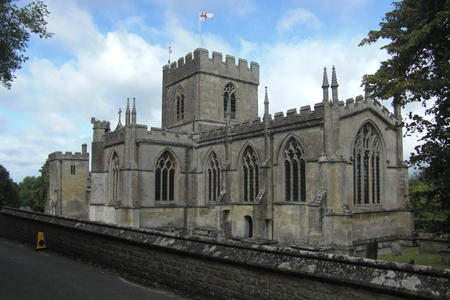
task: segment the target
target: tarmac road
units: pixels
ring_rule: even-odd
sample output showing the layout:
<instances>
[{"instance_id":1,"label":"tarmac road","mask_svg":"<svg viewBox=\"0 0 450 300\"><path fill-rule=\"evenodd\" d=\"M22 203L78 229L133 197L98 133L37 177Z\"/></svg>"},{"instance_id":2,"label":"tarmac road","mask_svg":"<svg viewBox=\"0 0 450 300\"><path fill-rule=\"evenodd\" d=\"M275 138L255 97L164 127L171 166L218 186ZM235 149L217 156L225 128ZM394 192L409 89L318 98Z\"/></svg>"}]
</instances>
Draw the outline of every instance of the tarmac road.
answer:
<instances>
[{"instance_id":1,"label":"tarmac road","mask_svg":"<svg viewBox=\"0 0 450 300\"><path fill-rule=\"evenodd\" d=\"M187 299L168 290L144 287L128 281L109 271L92 266L82 262L71 259L50 251L35 251L34 247L0 237L0 300L24 300L28 299L38 300L61 299L68 300L101 299L116 300L137 300L141 299L152 300L166 300Z\"/></svg>"}]
</instances>

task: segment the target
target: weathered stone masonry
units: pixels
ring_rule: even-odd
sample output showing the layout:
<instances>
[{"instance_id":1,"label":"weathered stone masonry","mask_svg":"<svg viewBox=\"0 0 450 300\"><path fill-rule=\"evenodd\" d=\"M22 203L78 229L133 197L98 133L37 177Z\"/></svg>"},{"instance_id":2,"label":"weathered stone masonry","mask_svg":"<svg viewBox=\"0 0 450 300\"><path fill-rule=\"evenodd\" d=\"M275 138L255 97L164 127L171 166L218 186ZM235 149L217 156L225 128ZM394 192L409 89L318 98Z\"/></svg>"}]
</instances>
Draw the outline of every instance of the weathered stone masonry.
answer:
<instances>
[{"instance_id":1,"label":"weathered stone masonry","mask_svg":"<svg viewBox=\"0 0 450 300\"><path fill-rule=\"evenodd\" d=\"M399 241L404 248L413 246L413 209L409 201L408 172L403 160L402 131L383 130L402 119L400 107L395 107L393 114L369 95L354 97L343 101L339 100L336 70L332 69L330 85L326 69L323 78L323 99L318 99L314 106L304 106L299 98L298 107L271 115L267 90L264 96L264 116L258 117L259 64L243 60L213 52L211 57L206 49L200 48L173 63L163 67L162 106L162 128L150 128L137 122L136 101L127 102L124 125L120 119L114 130L109 122L92 119L93 131L91 166L91 185L88 216L90 220L154 230L170 231L182 235L209 237L220 241L236 239L266 239L267 243L337 254L363 255L368 241L376 238L384 250L390 249L390 242ZM46 209L51 214L70 216L66 214Z\"/></svg>"},{"instance_id":2,"label":"weathered stone masonry","mask_svg":"<svg viewBox=\"0 0 450 300\"><path fill-rule=\"evenodd\" d=\"M243 243L222 243L190 238L185 238L150 230L97 223L6 208L0 212L0 235L34 245L38 231L44 231L47 244L50 249L72 255L111 267L179 289L182 289L220 299L234 298L239 299L450 299L450 271L435 268L383 262L345 256L320 253L314 253L287 248L257 245L250 246Z\"/></svg>"}]
</instances>

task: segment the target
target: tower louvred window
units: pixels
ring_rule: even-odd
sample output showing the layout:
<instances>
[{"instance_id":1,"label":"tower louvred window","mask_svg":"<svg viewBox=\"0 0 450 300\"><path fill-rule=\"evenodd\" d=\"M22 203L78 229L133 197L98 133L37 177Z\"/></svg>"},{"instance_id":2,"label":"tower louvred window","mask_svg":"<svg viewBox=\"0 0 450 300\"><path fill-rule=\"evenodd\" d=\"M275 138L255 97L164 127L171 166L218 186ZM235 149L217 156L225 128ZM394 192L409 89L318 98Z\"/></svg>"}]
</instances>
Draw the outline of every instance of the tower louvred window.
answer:
<instances>
[{"instance_id":1,"label":"tower louvred window","mask_svg":"<svg viewBox=\"0 0 450 300\"><path fill-rule=\"evenodd\" d=\"M176 98L177 116L177 121L181 121L184 120L184 115L185 97L183 88L180 86L178 86L176 92Z\"/></svg>"},{"instance_id":2,"label":"tower louvred window","mask_svg":"<svg viewBox=\"0 0 450 300\"><path fill-rule=\"evenodd\" d=\"M228 117L227 116L227 113L228 105L230 105L230 118L235 120L236 116L236 88L233 84L229 83L231 84L227 84L224 90L224 118Z\"/></svg>"}]
</instances>

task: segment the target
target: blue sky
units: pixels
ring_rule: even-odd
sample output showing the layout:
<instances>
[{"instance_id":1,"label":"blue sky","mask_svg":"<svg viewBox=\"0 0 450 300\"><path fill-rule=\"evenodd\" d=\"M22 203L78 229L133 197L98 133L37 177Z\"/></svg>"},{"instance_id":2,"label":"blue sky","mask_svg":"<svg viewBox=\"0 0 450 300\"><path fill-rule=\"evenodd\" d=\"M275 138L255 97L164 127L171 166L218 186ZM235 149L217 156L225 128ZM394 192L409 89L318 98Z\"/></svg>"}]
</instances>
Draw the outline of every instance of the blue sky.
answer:
<instances>
[{"instance_id":1,"label":"blue sky","mask_svg":"<svg viewBox=\"0 0 450 300\"><path fill-rule=\"evenodd\" d=\"M49 153L56 151L80 152L82 143L87 143L89 152L92 138L91 117L110 121L113 129L117 123L119 108L125 109L127 98L136 98L137 116L138 123L160 128L161 120L161 96L162 66L168 62L168 44L172 47L171 62L198 48L199 10L215 14L213 19L202 22L202 46L210 51L215 51L232 56L258 62L260 66L259 112L262 116L264 85L268 87L271 114L320 102L323 68L336 66L339 86L339 99L344 100L365 93L360 86L362 75L376 72L380 62L388 57L381 48L383 41L371 46L358 47L359 42L373 29L377 29L385 13L392 10L391 1L377 0L256 1L252 0L203 1L101 0L44 0L52 14L48 19L48 29L56 35L46 41L33 37L25 54L30 58L16 74L11 90L0 87L0 162L9 172L14 181L19 182L26 176L37 176ZM405 139L405 160L409 156L418 138ZM386 101L382 104L392 111L390 103ZM408 106L405 112L417 108ZM21 0L19 6L29 2Z\"/></svg>"}]
</instances>

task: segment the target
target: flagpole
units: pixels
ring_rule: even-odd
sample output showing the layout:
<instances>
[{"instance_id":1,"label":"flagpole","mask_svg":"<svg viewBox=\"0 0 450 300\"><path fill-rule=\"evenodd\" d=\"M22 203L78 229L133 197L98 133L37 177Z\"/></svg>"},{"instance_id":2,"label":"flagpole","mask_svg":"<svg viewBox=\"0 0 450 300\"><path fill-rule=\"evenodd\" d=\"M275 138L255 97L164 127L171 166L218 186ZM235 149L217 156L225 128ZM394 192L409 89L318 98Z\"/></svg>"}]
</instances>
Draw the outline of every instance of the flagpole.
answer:
<instances>
[{"instance_id":1,"label":"flagpole","mask_svg":"<svg viewBox=\"0 0 450 300\"><path fill-rule=\"evenodd\" d=\"M199 48L201 48L201 10L199 10Z\"/></svg>"}]
</instances>

